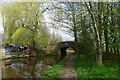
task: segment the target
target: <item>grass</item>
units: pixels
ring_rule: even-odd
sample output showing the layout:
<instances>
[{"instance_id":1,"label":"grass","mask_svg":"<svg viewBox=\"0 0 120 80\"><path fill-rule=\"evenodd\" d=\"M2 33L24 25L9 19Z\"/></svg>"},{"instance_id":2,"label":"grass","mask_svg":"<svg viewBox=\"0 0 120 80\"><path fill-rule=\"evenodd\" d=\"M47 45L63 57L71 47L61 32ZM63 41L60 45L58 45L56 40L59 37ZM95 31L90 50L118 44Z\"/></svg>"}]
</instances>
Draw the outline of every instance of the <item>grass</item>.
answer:
<instances>
[{"instance_id":1,"label":"grass","mask_svg":"<svg viewBox=\"0 0 120 80\"><path fill-rule=\"evenodd\" d=\"M93 79L91 80L96 80L96 78L102 80L100 79L105 80L110 80L108 79L116 80L120 80L120 74L118 73L119 69L119 64L117 62L107 61L109 62L104 62L104 64L102 65L96 65L95 62L89 60L89 62L84 55L81 55L80 58L76 56L75 57L75 67L78 77L80 80L84 79L87 80L88 79L89 80Z\"/></svg>"},{"instance_id":2,"label":"grass","mask_svg":"<svg viewBox=\"0 0 120 80\"><path fill-rule=\"evenodd\" d=\"M74 53L76 51L68 49L65 51L68 53Z\"/></svg>"},{"instance_id":3,"label":"grass","mask_svg":"<svg viewBox=\"0 0 120 80\"><path fill-rule=\"evenodd\" d=\"M48 70L40 79L41 80L55 80L59 78L60 76L60 74L62 70L63 65L65 64L68 59L69 56L66 57L61 61L57 64L53 66L49 69Z\"/></svg>"}]
</instances>

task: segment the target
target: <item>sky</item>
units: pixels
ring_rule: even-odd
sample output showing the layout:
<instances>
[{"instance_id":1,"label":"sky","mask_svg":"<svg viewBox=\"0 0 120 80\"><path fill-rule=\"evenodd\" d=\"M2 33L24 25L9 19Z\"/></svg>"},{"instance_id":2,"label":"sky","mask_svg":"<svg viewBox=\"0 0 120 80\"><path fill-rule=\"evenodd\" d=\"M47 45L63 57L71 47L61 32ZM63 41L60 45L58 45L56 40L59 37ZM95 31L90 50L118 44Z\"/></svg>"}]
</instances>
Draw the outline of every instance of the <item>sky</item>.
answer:
<instances>
[{"instance_id":1,"label":"sky","mask_svg":"<svg viewBox=\"0 0 120 80\"><path fill-rule=\"evenodd\" d=\"M73 37L69 35L64 32L60 31L58 31L58 34L60 34L63 40L63 41L67 41L74 40L74 38ZM0 13L0 34L3 34L4 31L2 21L2 15ZM51 30L54 31L56 30ZM49 20L49 19L48 18L48 20Z\"/></svg>"},{"instance_id":2,"label":"sky","mask_svg":"<svg viewBox=\"0 0 120 80\"><path fill-rule=\"evenodd\" d=\"M3 28L2 21L2 17L0 13L0 33L2 34L4 30Z\"/></svg>"},{"instance_id":3,"label":"sky","mask_svg":"<svg viewBox=\"0 0 120 80\"><path fill-rule=\"evenodd\" d=\"M70 41L75 39L71 36L62 31L51 28L50 27L51 33L55 32L56 34L60 34L64 42L65 41ZM45 22L53 23L52 22L52 18L51 20L50 15L51 13L44 12L46 13L43 14ZM49 27L49 23L47 26Z\"/></svg>"},{"instance_id":4,"label":"sky","mask_svg":"<svg viewBox=\"0 0 120 80\"><path fill-rule=\"evenodd\" d=\"M6 6L2 3L4 2L8 2L6 3L12 2L16 2L14 1L19 2L37 2L35 1L42 2L46 2L46 1L50 2L59 1L64 1L64 2L69 1L69 0L66 0L67 1L61 0L0 0L0 7ZM66 33L59 31L59 33L62 37L62 38L64 41L69 40L73 40L75 39L71 36L66 34ZM3 33L4 31L2 23L2 17L0 13L0 33ZM120 0L105 0L103 1L112 2L118 2ZM74 2L79 1L77 2L82 1L86 1L87 2L88 1L89 3L89 0L74 0L70 0ZM91 1L95 2L99 0L90 0Z\"/></svg>"},{"instance_id":5,"label":"sky","mask_svg":"<svg viewBox=\"0 0 120 80\"><path fill-rule=\"evenodd\" d=\"M71 36L62 31L58 31L58 34L60 34L63 40L64 41L68 41L73 40L75 39ZM4 31L2 21L2 15L0 13L0 34L3 34ZM5 6L3 2L2 4L0 1L0 7L1 7ZM46 18L47 23L49 21L51 20L48 18ZM54 30L50 30L55 32L57 31ZM3 0L3 1L4 1L5 0Z\"/></svg>"},{"instance_id":6,"label":"sky","mask_svg":"<svg viewBox=\"0 0 120 80\"><path fill-rule=\"evenodd\" d=\"M58 31L58 34L60 34L63 40L63 41L67 41L74 40L74 38L73 37L69 35L64 32L60 31ZM2 17L0 13L0 34L3 34L4 31L2 21ZM54 31L53 29L52 31Z\"/></svg>"}]
</instances>

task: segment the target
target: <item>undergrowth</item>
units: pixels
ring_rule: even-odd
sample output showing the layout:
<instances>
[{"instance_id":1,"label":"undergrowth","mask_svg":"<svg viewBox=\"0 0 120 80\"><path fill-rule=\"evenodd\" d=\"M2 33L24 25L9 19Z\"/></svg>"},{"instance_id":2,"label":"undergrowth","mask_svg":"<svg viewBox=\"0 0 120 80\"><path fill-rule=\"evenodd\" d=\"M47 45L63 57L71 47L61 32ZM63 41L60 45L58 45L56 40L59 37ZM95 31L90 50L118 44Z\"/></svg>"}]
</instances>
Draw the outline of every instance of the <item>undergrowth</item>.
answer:
<instances>
[{"instance_id":1,"label":"undergrowth","mask_svg":"<svg viewBox=\"0 0 120 80\"><path fill-rule=\"evenodd\" d=\"M79 79L81 79L79 80L83 79L87 80L85 79L92 80L90 79L94 80L92 79L96 80L96 78L99 79L105 80L103 79L107 80L112 79L112 80L116 80L120 79L119 68L119 64L116 62L108 61L103 63L105 64L101 65L97 65L95 62L85 59L87 58L83 55L79 56L81 57L75 56L75 68Z\"/></svg>"}]
</instances>

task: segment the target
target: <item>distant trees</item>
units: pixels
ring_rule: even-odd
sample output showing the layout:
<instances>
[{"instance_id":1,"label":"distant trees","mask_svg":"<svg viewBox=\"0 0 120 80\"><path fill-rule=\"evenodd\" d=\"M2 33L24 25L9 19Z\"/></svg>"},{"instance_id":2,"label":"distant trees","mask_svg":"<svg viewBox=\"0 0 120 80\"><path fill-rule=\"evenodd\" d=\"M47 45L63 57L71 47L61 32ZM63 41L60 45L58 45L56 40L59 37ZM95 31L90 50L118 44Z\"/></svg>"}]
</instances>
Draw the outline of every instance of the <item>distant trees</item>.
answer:
<instances>
[{"instance_id":1,"label":"distant trees","mask_svg":"<svg viewBox=\"0 0 120 80\"><path fill-rule=\"evenodd\" d=\"M54 43L62 41L62 37L58 35L60 34L53 32L51 37L50 44L54 44Z\"/></svg>"}]
</instances>

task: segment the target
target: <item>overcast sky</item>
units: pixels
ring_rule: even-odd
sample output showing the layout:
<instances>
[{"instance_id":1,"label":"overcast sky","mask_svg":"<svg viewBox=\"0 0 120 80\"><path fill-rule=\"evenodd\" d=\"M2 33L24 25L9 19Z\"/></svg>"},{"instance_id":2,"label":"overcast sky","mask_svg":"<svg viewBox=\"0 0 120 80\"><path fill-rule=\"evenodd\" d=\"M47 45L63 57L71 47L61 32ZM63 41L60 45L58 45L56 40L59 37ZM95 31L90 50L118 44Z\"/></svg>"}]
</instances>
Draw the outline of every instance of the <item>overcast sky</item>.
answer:
<instances>
[{"instance_id":1,"label":"overcast sky","mask_svg":"<svg viewBox=\"0 0 120 80\"><path fill-rule=\"evenodd\" d=\"M69 35L64 32L61 31L57 31L59 32L57 33L61 35L63 40L65 41L70 40L74 40L74 38L73 37ZM0 13L0 33L3 33L4 31L2 21L2 17ZM0 1L0 7L1 7L5 6L3 2L2 4ZM51 20L48 18L47 18L46 22L47 20L47 22ZM51 30L54 31L56 30Z\"/></svg>"},{"instance_id":2,"label":"overcast sky","mask_svg":"<svg viewBox=\"0 0 120 80\"><path fill-rule=\"evenodd\" d=\"M66 41L70 40L74 40L74 38L69 35L68 36L65 32L59 31L58 30L58 34L60 34L61 35L63 40ZM2 34L4 31L2 23L2 17L0 13L0 33ZM54 31L53 29L52 31Z\"/></svg>"},{"instance_id":3,"label":"overcast sky","mask_svg":"<svg viewBox=\"0 0 120 80\"><path fill-rule=\"evenodd\" d=\"M1 13L0 16L0 33L3 33L4 30L3 29L2 20Z\"/></svg>"},{"instance_id":4,"label":"overcast sky","mask_svg":"<svg viewBox=\"0 0 120 80\"><path fill-rule=\"evenodd\" d=\"M58 31L58 35L59 33L62 37L62 38L64 41L69 40L74 40L74 38L69 35L68 35L65 33L61 31ZM2 17L0 13L0 33L2 34L4 30L3 28L2 21ZM52 29L52 31L53 31L53 30Z\"/></svg>"}]
</instances>

